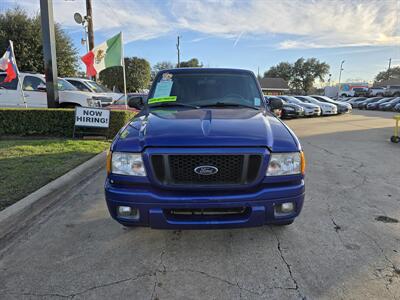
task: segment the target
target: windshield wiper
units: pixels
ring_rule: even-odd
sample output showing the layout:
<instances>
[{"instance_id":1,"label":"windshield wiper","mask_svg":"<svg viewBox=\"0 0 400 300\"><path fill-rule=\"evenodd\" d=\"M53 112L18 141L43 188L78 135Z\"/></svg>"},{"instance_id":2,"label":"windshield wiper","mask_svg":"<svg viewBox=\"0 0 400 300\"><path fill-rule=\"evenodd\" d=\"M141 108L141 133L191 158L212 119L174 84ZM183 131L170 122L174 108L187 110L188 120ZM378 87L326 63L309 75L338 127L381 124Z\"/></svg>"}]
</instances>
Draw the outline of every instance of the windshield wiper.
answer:
<instances>
[{"instance_id":1,"label":"windshield wiper","mask_svg":"<svg viewBox=\"0 0 400 300\"><path fill-rule=\"evenodd\" d=\"M193 108L198 109L201 107L197 106L183 103L169 102L163 102L165 103L160 103L148 105L149 108L158 107L170 107L179 106Z\"/></svg>"},{"instance_id":2,"label":"windshield wiper","mask_svg":"<svg viewBox=\"0 0 400 300\"><path fill-rule=\"evenodd\" d=\"M217 102L213 104L204 105L200 106L200 108L207 107L240 107L249 108L257 110L260 110L257 107L243 104L229 103L221 102Z\"/></svg>"}]
</instances>

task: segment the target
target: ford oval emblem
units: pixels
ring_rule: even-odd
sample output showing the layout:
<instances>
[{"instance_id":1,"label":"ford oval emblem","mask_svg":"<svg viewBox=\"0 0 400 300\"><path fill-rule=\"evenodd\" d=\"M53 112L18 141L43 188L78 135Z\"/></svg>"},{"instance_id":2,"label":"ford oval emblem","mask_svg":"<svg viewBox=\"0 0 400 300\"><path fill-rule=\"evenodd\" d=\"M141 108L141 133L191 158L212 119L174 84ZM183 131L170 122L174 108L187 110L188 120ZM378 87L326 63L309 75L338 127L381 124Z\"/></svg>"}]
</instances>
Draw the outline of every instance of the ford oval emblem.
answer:
<instances>
[{"instance_id":1,"label":"ford oval emblem","mask_svg":"<svg viewBox=\"0 0 400 300\"><path fill-rule=\"evenodd\" d=\"M204 176L212 175L216 174L218 172L218 168L217 168L213 166L206 165L204 166L199 166L194 169L194 172L200 175L206 175Z\"/></svg>"}]
</instances>

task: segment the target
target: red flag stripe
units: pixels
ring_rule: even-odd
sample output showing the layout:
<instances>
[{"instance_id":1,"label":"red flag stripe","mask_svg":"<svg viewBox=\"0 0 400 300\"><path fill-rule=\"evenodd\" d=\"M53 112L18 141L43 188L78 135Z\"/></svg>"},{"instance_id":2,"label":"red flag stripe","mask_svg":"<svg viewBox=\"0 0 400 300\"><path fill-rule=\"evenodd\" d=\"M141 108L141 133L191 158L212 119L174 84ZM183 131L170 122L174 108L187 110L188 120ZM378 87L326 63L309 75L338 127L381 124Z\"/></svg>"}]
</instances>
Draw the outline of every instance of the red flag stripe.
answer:
<instances>
[{"instance_id":1,"label":"red flag stripe","mask_svg":"<svg viewBox=\"0 0 400 300\"><path fill-rule=\"evenodd\" d=\"M94 53L91 51L88 52L88 53L81 57L81 59L86 66L86 73L88 77L95 76L97 73L96 69L94 67Z\"/></svg>"}]
</instances>

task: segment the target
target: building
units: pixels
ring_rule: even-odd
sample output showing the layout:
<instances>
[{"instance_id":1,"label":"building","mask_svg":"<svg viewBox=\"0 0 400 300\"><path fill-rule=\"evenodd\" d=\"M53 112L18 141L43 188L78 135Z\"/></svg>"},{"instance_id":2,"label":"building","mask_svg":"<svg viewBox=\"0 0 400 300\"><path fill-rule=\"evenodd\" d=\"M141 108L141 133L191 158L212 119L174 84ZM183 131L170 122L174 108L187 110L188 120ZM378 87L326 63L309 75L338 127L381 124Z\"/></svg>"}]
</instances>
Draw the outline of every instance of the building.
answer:
<instances>
[{"instance_id":1,"label":"building","mask_svg":"<svg viewBox=\"0 0 400 300\"><path fill-rule=\"evenodd\" d=\"M374 82L373 88L374 87L385 87L396 86L400 86L400 79L396 78L392 78L388 80L384 80L379 82Z\"/></svg>"},{"instance_id":2,"label":"building","mask_svg":"<svg viewBox=\"0 0 400 300\"><path fill-rule=\"evenodd\" d=\"M284 79L280 78L262 78L258 80L260 81L259 82L264 95L281 95L288 94L289 90L289 88L288 84Z\"/></svg>"}]
</instances>

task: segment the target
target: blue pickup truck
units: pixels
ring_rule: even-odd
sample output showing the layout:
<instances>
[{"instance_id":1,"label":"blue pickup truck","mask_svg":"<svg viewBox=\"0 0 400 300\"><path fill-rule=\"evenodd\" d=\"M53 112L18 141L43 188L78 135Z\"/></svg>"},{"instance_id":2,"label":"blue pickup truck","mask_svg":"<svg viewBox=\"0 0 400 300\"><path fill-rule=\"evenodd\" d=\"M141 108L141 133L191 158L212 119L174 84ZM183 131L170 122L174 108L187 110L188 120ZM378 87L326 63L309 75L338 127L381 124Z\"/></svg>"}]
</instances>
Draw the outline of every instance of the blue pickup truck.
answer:
<instances>
[{"instance_id":1,"label":"blue pickup truck","mask_svg":"<svg viewBox=\"0 0 400 300\"><path fill-rule=\"evenodd\" d=\"M126 226L146 226L163 229L193 229L226 228L258 226L266 224L290 225L301 211L305 193L304 179L305 161L301 146L295 134L280 120L272 114L271 110L281 108L282 102L278 99L266 101L254 74L248 70L208 68L167 69L158 73L151 88L147 102L143 104L130 103L141 110L129 124L122 128L112 143L107 159L107 176L105 184L106 203L113 219Z\"/></svg>"}]
</instances>

